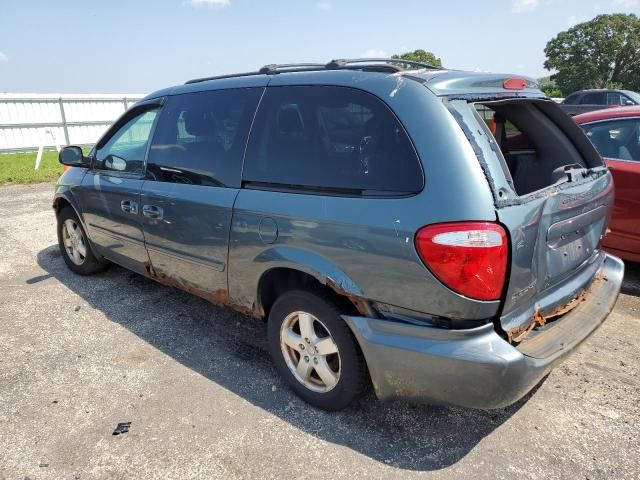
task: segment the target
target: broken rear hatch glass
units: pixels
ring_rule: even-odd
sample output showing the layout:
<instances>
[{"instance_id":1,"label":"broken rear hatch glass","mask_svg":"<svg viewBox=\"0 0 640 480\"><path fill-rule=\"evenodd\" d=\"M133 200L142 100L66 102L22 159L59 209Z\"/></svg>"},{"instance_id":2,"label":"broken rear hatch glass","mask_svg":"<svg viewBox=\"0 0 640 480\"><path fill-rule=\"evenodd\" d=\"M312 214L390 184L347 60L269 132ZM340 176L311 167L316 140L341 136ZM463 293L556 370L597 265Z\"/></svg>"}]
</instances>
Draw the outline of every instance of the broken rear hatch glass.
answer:
<instances>
[{"instance_id":1,"label":"broken rear hatch glass","mask_svg":"<svg viewBox=\"0 0 640 480\"><path fill-rule=\"evenodd\" d=\"M513 98L470 103L464 99L445 101L471 142L494 193L497 218L507 229L510 235L511 253L510 270L504 296L500 325L510 340L516 342L524 339L533 327L558 317L572 308L591 284L604 257L600 248L609 220L613 196L612 178L604 166L600 157L579 127L551 101L532 98Z\"/></svg>"}]
</instances>

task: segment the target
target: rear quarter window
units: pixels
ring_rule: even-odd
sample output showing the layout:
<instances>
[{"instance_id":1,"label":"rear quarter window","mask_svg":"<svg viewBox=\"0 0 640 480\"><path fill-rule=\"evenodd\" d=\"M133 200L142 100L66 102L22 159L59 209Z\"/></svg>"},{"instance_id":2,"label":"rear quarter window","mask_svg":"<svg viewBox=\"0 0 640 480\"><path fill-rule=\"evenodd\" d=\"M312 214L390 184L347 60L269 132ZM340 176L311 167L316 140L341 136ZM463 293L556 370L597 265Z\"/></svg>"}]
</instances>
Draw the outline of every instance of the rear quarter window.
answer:
<instances>
[{"instance_id":1,"label":"rear quarter window","mask_svg":"<svg viewBox=\"0 0 640 480\"><path fill-rule=\"evenodd\" d=\"M243 177L243 181L313 190L363 194L379 192L383 194L409 194L419 192L423 187L424 180L420 161L406 132L389 107L373 95L353 88L328 86L268 87L257 113L248 146Z\"/></svg>"}]
</instances>

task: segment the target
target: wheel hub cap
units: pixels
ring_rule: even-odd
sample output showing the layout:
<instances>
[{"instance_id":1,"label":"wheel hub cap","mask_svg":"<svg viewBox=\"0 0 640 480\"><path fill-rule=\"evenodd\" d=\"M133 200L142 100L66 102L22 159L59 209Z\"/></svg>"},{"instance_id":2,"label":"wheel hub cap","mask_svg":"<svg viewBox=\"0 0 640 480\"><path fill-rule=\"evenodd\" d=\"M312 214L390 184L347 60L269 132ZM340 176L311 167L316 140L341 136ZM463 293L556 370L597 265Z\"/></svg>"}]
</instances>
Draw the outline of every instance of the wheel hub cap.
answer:
<instances>
[{"instance_id":1,"label":"wheel hub cap","mask_svg":"<svg viewBox=\"0 0 640 480\"><path fill-rule=\"evenodd\" d=\"M281 350L287 365L294 377L307 388L316 392L324 393L333 389L339 381L341 369L341 361L337 346L326 326L314 316L306 312L298 311L290 314L283 321L280 334Z\"/></svg>"},{"instance_id":2,"label":"wheel hub cap","mask_svg":"<svg viewBox=\"0 0 640 480\"><path fill-rule=\"evenodd\" d=\"M87 250L82 232L78 224L72 219L66 219L63 225L62 232L62 238L65 251L69 259L75 264L79 266L84 263L86 256Z\"/></svg>"}]
</instances>

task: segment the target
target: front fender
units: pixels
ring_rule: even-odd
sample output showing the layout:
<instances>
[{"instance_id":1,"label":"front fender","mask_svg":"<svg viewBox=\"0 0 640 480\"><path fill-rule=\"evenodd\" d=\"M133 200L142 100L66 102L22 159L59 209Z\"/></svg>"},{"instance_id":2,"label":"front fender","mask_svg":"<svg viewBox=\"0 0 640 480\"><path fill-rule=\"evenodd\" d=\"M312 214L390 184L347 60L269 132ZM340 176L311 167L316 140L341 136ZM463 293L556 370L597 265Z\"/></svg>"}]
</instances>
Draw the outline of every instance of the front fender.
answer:
<instances>
[{"instance_id":1,"label":"front fender","mask_svg":"<svg viewBox=\"0 0 640 480\"><path fill-rule=\"evenodd\" d=\"M83 227L86 233L88 231L86 227L80 206L77 198L73 191L74 188L80 185L87 170L79 168L70 168L61 175L55 187L55 191L52 203L52 206L57 213L62 207L60 206L61 202L69 204L73 208Z\"/></svg>"}]
</instances>

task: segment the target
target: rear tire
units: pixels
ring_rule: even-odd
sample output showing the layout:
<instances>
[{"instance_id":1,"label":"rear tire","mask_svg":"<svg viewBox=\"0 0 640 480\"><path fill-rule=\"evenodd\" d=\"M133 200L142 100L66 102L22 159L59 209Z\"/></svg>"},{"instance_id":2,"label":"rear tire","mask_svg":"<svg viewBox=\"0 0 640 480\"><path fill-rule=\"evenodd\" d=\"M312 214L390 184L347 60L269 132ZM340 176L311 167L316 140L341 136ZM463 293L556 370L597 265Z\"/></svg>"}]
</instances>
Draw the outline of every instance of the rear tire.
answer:
<instances>
[{"instance_id":1,"label":"rear tire","mask_svg":"<svg viewBox=\"0 0 640 480\"><path fill-rule=\"evenodd\" d=\"M57 215L57 230L59 246L61 254L68 268L75 273L81 275L89 275L103 270L109 265L106 260L97 258L94 254L85 231L80 221L72 207L63 207Z\"/></svg>"},{"instance_id":2,"label":"rear tire","mask_svg":"<svg viewBox=\"0 0 640 480\"><path fill-rule=\"evenodd\" d=\"M366 376L366 365L352 332L340 316L340 311L331 297L320 292L312 292L301 290L293 290L285 293L278 298L270 311L268 323L269 348L277 370L297 395L307 402L323 410L334 411L344 409L360 396L364 388Z\"/></svg>"}]
</instances>

